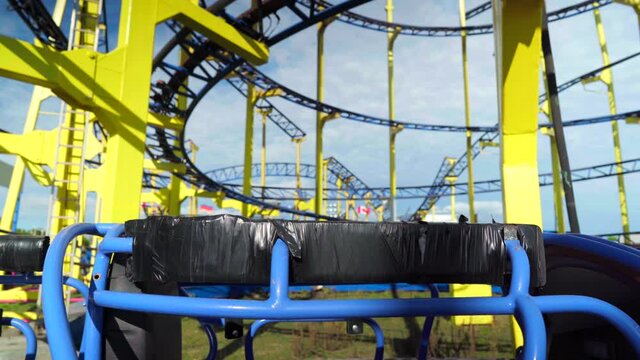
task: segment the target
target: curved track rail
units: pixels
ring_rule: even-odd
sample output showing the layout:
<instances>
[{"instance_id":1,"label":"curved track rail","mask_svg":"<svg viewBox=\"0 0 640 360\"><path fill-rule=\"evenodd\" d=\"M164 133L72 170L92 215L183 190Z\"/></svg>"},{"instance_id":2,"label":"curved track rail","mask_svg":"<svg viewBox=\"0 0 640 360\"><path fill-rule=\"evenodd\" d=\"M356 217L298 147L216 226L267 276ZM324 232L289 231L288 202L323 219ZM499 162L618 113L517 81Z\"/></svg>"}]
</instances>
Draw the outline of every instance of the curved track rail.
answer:
<instances>
[{"instance_id":1,"label":"curved track rail","mask_svg":"<svg viewBox=\"0 0 640 360\"><path fill-rule=\"evenodd\" d=\"M451 37L460 36L464 31L468 35L480 35L493 33L493 25L489 24L461 27L433 26L420 26L395 23L391 23L357 14L350 11L342 12L338 17L338 20L345 23L367 29L386 33L391 31L396 32L400 35L431 37ZM613 0L594 0L592 1L585 1L551 12L547 14L549 23L575 16L613 3ZM318 0L297 0L299 4L309 9L316 7L323 6L328 7L332 6L329 2ZM471 11L476 10L471 17L487 10L491 7L491 3L481 5L478 9L472 9L467 14L468 18Z\"/></svg>"},{"instance_id":2,"label":"curved track rail","mask_svg":"<svg viewBox=\"0 0 640 360\"><path fill-rule=\"evenodd\" d=\"M176 34L160 51L154 58L153 65L155 78L164 80L153 85L151 91L150 109L164 115L182 117L185 121L185 126L179 131L150 126L147 151L152 160L186 164L185 173L174 173L186 182L211 192L223 191L226 197L268 209L276 209L283 212L318 218L329 218L329 217L299 210L293 208L270 203L243 194L235 189L229 188L209 178L193 164L187 155L184 135L186 124L195 107L207 92L231 73L243 61L235 55L226 53L199 34L183 27L178 22L168 21L167 26ZM259 34L268 45L273 45L312 25L367 2L368 0L345 0L339 4L317 11L312 11L306 14L293 11L299 18L298 22L268 38L264 38L264 34ZM245 12L237 19L228 19L232 23L243 29L250 29L264 18L282 9L290 9L289 5L290 1L280 0L270 0L262 3L261 7ZM188 54L188 59L178 66L167 66L170 53L178 48ZM182 109L176 105L178 96L186 97L188 103L186 109ZM195 91L187 84L189 79L195 79L191 83L204 84ZM217 9L212 6L207 10L217 13L224 9Z\"/></svg>"},{"instance_id":3,"label":"curved track rail","mask_svg":"<svg viewBox=\"0 0 640 360\"><path fill-rule=\"evenodd\" d=\"M246 64L233 54L226 53L209 42L200 35L171 21L168 25L175 35L154 58L154 72L162 68L164 73L159 77L167 79L161 87L157 84L152 86L151 101L151 110L170 116L179 116L187 120L199 102L208 91L234 71L243 79L264 85L264 89L271 89L277 87L283 90L291 90L265 78L256 79L261 73ZM312 213L302 212L295 209L272 204L242 194L236 189L214 181L196 167L186 155L184 132L184 127L180 132L159 128L152 128L149 137L148 154L156 160L182 163L186 164L186 173L177 175L187 182L210 191L223 191L227 197L270 209L278 209L284 212L316 217L323 217ZM263 19L281 9L289 9L298 17L299 21L286 29L264 39L267 44L273 45L293 34L318 22L340 14L348 13L350 9L368 1L365 0L352 0L333 5L326 3L323 9L312 7L307 14L288 1L280 0L271 0L263 3L263 8L245 13L230 22L239 24L239 27L248 29ZM370 117L316 102L300 94L291 91L286 93L292 99L312 109L332 113L338 113L343 117L354 120L388 126L402 125L409 129L437 131L473 131L489 133L495 132L496 127L474 127L470 128L444 125L433 125L413 123L406 123ZM566 10L555 15L557 19L569 17L593 9L585 2L560 10ZM188 54L188 59L179 66L170 66L169 55L174 49L181 49ZM175 98L180 95L188 99L187 109L179 109ZM610 116L592 119L582 120L576 124L610 121ZM186 85L186 81L191 78L199 80L193 83L204 84L198 89L193 89ZM612 1L595 1L601 7ZM384 31L388 31L388 25Z\"/></svg>"},{"instance_id":4,"label":"curved track rail","mask_svg":"<svg viewBox=\"0 0 640 360\"><path fill-rule=\"evenodd\" d=\"M625 174L640 173L640 158L636 158L617 163L607 163L594 166L572 169L572 175L573 181L578 182L593 180ZM266 200L284 201L303 200L309 200L315 196L315 188L300 188L281 186L253 186L252 191L252 196ZM366 187L353 183L344 189L330 188L325 188L326 200L345 200L345 193L350 196L355 195L354 200L367 200L365 195L370 194L373 199L387 199L390 195L389 187ZM241 190L241 185L232 183L243 179L243 165L237 165L217 169L206 172L209 177L229 188ZM287 162L266 163L266 177L287 177L294 178L296 164ZM424 198L434 186L432 185L419 185L398 187L397 199L417 199ZM474 183L476 193L489 193L501 191L501 179L478 181ZM168 185L170 180L168 176L159 175L153 177L153 183L150 177L145 178L145 187L150 188L162 188ZM457 183L452 186L448 185L443 196L450 196L455 188L455 195L464 195L468 193L468 183ZM315 179L315 164L301 164L301 178ZM539 174L539 182L542 187L553 185L553 174L549 173ZM256 178L261 175L261 164L257 163L252 165L252 177ZM330 178L334 183L338 178L343 179L338 172L329 170ZM622 172L617 171L618 165L622 166Z\"/></svg>"}]
</instances>

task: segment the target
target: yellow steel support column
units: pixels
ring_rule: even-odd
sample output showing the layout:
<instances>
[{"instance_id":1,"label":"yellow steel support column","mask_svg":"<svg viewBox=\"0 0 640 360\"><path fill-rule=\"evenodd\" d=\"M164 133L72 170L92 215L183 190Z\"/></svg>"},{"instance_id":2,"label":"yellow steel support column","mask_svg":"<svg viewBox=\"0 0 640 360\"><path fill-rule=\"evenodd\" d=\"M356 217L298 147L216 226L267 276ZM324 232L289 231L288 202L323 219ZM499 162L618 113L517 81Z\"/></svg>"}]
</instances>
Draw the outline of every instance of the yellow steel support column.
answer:
<instances>
[{"instance_id":1,"label":"yellow steel support column","mask_svg":"<svg viewBox=\"0 0 640 360\"><path fill-rule=\"evenodd\" d=\"M508 223L522 223L542 226L541 204L538 177L537 155L538 99L540 69L541 33L543 0L492 0L494 20L497 83L498 89L502 186L504 221ZM523 344L522 334L514 320L514 333L516 347Z\"/></svg>"},{"instance_id":2,"label":"yellow steel support column","mask_svg":"<svg viewBox=\"0 0 640 360\"><path fill-rule=\"evenodd\" d=\"M321 194L322 201L323 199L324 201L324 191L328 186L328 176L327 172L328 166L328 161L327 159L323 159L322 170L323 168L323 186ZM323 201L323 203L322 214L327 214L327 204Z\"/></svg>"},{"instance_id":3,"label":"yellow steel support column","mask_svg":"<svg viewBox=\"0 0 640 360\"><path fill-rule=\"evenodd\" d=\"M300 210L300 204L299 193L302 186L301 181L301 143L306 139L303 137L301 138L296 138L292 140L295 144L296 149L295 168L296 185L295 200L295 208ZM300 219L300 215L295 215L295 219Z\"/></svg>"},{"instance_id":4,"label":"yellow steel support column","mask_svg":"<svg viewBox=\"0 0 640 360\"><path fill-rule=\"evenodd\" d=\"M189 197L189 215L194 216L198 214L198 205L197 188L193 185L188 186L195 191L194 192L193 195ZM196 154L199 148L192 140L188 140L191 154L191 160L195 165L196 159Z\"/></svg>"},{"instance_id":5,"label":"yellow steel support column","mask_svg":"<svg viewBox=\"0 0 640 360\"><path fill-rule=\"evenodd\" d=\"M256 96L255 85L248 83L247 88L246 113L245 126L245 144L244 155L243 178L243 194L249 196L251 195L251 170L253 155L254 120L254 108ZM243 203L242 206L242 216L249 216L249 204Z\"/></svg>"},{"instance_id":6,"label":"yellow steel support column","mask_svg":"<svg viewBox=\"0 0 640 360\"><path fill-rule=\"evenodd\" d=\"M118 35L118 48L125 53L120 69L121 82L118 87L118 99L123 105L122 112L105 114L109 118L99 117L103 121L108 121L110 137L107 141L107 157L104 166L106 166L104 186L104 194L101 213L101 220L107 222L118 222L138 218L141 190L147 115L148 111L148 97L151 69L151 62L139 60L152 58L156 18L148 14L155 14L158 6L153 2L146 4L131 0L123 0Z\"/></svg>"},{"instance_id":7,"label":"yellow steel support column","mask_svg":"<svg viewBox=\"0 0 640 360\"><path fill-rule=\"evenodd\" d=\"M165 200L165 214L172 216L179 216L181 211L181 205L184 197L180 194L183 187L181 179L169 170L168 174L171 180L168 186L167 196ZM187 109L187 97L181 94L176 96L176 102L177 108L183 111ZM180 50L179 63L182 64L189 58L189 54L182 50ZM180 147L179 140L175 139L174 146ZM183 83L184 87L188 86L188 78ZM193 142L189 140L190 143L193 144Z\"/></svg>"},{"instance_id":8,"label":"yellow steel support column","mask_svg":"<svg viewBox=\"0 0 640 360\"><path fill-rule=\"evenodd\" d=\"M451 220L452 222L456 222L456 218L455 197L455 183L457 178L453 177L447 177L447 179L446 179L449 183L451 189L451 193L450 198L451 202L450 207L451 205Z\"/></svg>"},{"instance_id":9,"label":"yellow steel support column","mask_svg":"<svg viewBox=\"0 0 640 360\"><path fill-rule=\"evenodd\" d=\"M264 188L266 185L266 131L267 117L271 110L270 107L266 109L260 109L260 113L262 118L262 133L261 156L261 187L263 188L262 193L264 199Z\"/></svg>"},{"instance_id":10,"label":"yellow steel support column","mask_svg":"<svg viewBox=\"0 0 640 360\"><path fill-rule=\"evenodd\" d=\"M625 182L623 173L623 166L619 163L623 161L619 131L619 126L617 121L611 121L614 147L614 156L615 160L618 164L616 169L618 173L617 177L619 197L621 216L621 220L624 234L630 232L628 209L626 195ZM604 29L601 19L600 10L595 7L594 12L595 22L604 66L610 65L610 61L609 57ZM613 76L611 68L604 69L599 78L606 86L611 114L615 115L617 112L615 95L613 83ZM630 235L625 235L624 238L625 243L631 243Z\"/></svg>"},{"instance_id":11,"label":"yellow steel support column","mask_svg":"<svg viewBox=\"0 0 640 360\"><path fill-rule=\"evenodd\" d=\"M404 129L401 125L389 127L389 166L390 192L389 205L391 212L391 221L397 221L397 208L396 199L397 193L396 170L396 147L395 145L396 135ZM387 49L388 71L388 117L392 122L395 118L394 85L394 57L393 50L395 41L399 34L399 30L389 28L387 31ZM386 8L387 18L387 22L393 23L393 0L387 0Z\"/></svg>"},{"instance_id":12,"label":"yellow steel support column","mask_svg":"<svg viewBox=\"0 0 640 360\"><path fill-rule=\"evenodd\" d=\"M468 187L469 217L471 222L477 222L477 215L475 211L474 197L475 193L474 185L472 145L472 133L468 129L466 132L466 152L468 176ZM465 126L470 128L471 124L469 96L469 79L468 72L467 49L467 35L466 31L462 31L461 35L462 55L463 71L464 91L465 113ZM459 7L460 27L466 27L465 0L459 0Z\"/></svg>"},{"instance_id":13,"label":"yellow steel support column","mask_svg":"<svg viewBox=\"0 0 640 360\"><path fill-rule=\"evenodd\" d=\"M315 161L316 165L316 171L315 188L316 192L315 205L315 214L321 214L324 208L323 179L324 170L323 163L323 129L326 122L329 118L322 111L317 111L316 116L316 157ZM317 35L317 101L322 103L324 96L324 35L327 28L335 18L330 18L319 23Z\"/></svg>"}]
</instances>

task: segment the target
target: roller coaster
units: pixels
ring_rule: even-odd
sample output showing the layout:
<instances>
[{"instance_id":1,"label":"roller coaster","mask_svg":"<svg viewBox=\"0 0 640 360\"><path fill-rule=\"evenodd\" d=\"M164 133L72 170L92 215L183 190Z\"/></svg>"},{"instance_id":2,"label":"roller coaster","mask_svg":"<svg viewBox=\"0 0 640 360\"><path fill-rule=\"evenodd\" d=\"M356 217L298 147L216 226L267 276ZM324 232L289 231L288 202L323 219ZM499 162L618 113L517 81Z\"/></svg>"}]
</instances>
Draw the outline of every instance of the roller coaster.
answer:
<instances>
[{"instance_id":1,"label":"roller coaster","mask_svg":"<svg viewBox=\"0 0 640 360\"><path fill-rule=\"evenodd\" d=\"M18 229L18 209L26 170L42 186L52 188L46 232L53 236L68 228L60 237L65 244L59 268L55 261L48 273L61 271L65 279L79 278L107 292L94 267L110 266L105 254L137 253L132 241L119 246L113 239L141 236L138 232L118 226L84 227L90 196L95 196L95 223L119 223L140 217L140 207L157 206L152 215L180 216L184 200L191 199L190 214L197 214L197 198L212 199L220 209L231 209L249 219L315 219L320 224L342 224L337 220L359 220L355 210L357 201L375 213L377 221L425 221L441 198L468 195L470 222L477 223L474 194L502 192L505 223L542 225L539 187L553 186L556 231L564 233L564 206L573 232L579 233L572 183L614 177L618 180L622 232L613 232L623 243L632 244L624 175L640 172L640 158L624 159L620 147L618 122L640 123L640 110L617 112L613 91L612 68L639 61L640 50L610 62L600 12L604 7L626 5L640 16L640 5L634 0L586 0L547 13L543 3L508 7L502 0L481 3L467 11L460 0L460 26L407 25L393 21L393 1L387 0L387 21L360 15L356 9L370 0L343 0L335 4L322 0L258 0L242 11L233 0L201 1L180 0L122 1L117 46L111 49L108 13L114 9L104 0L75 0L72 7L59 0L53 8L38 0L8 0L9 10L16 13L35 37L34 44L0 34L0 76L35 85L23 134L0 131L0 153L16 155L0 224L1 232L13 235ZM454 37L462 40L465 96L465 125L453 125L451 119L396 119L393 92L393 49L397 36ZM358 28L387 34L389 117L368 115L324 101L324 30L334 21ZM204 171L196 160L198 146L186 137L186 128L199 104L221 83L225 83L246 101L244 164ZM389 186L371 186L335 156L323 156L323 130L326 123L336 118L389 129ZM466 134L466 151L461 156L444 158L430 185L396 185L395 140L398 132L413 131ZM557 85L547 24L582 15L593 13L604 65ZM471 125L468 92L467 37L493 34L495 39L500 120L493 126ZM317 29L318 62L315 97L306 95L272 78L260 66L268 61L272 47L316 25ZM615 161L570 169L563 128L604 123L612 125ZM561 118L558 94L580 84L584 85L600 81L607 87L610 114L567 120ZM278 107L283 101L316 114L315 164L301 162L301 146L308 134L295 118ZM296 147L296 162L266 162L265 123L272 122ZM472 163L489 147L500 147L502 179L474 180ZM537 133L549 135L551 142L552 172L538 173ZM254 119L260 114L263 126L262 162L253 163ZM516 254L514 238L503 234L504 250L495 260L509 252L509 260L542 267L535 257L525 261ZM401 217L396 214L397 200L422 200L418 207ZM494 23L484 25L467 25L466 21L492 10ZM267 186L266 177L295 178L296 186ZM47 115L58 119L58 126L51 130L38 130L38 125ZM272 245L288 241L290 255L296 257L290 239L279 231ZM327 202L345 202L344 211L327 212ZM264 309L258 307L244 318L266 319ZM106 294L99 306L119 308L115 301ZM545 240L551 248L565 246L550 234ZM87 331L89 344L94 344L103 333ZM542 71L546 89L542 92L534 85ZM197 316L186 304L180 315ZM512 298L527 294L521 283ZM525 18L536 24L529 28L517 22ZM526 39L534 41L523 50L515 50ZM169 34L166 42L158 43L157 33ZM50 99L60 108L57 112L48 111ZM314 180L314 188L302 186L303 179ZM97 237L105 237L106 248L100 250ZM293 311L290 319L305 320L301 313ZM542 20L525 14L535 8ZM101 349L87 345L92 358ZM548 121L540 122L537 113L546 114ZM279 249L280 260L286 262L285 250ZM510 308L506 313L529 318ZM62 296L69 305L71 289ZM553 311L537 303L540 312ZM537 350L525 349L528 359ZM26 283L38 283L40 278L29 278ZM310 320L328 319L326 313ZM541 241L536 251L545 252ZM634 331L620 330L628 337ZM159 312L141 307L134 310ZM94 237L78 238L70 233ZM62 354L64 346L54 345ZM259 186L252 178L262 178ZM68 22L69 32L61 27ZM10 300L15 292L3 297Z\"/></svg>"}]
</instances>

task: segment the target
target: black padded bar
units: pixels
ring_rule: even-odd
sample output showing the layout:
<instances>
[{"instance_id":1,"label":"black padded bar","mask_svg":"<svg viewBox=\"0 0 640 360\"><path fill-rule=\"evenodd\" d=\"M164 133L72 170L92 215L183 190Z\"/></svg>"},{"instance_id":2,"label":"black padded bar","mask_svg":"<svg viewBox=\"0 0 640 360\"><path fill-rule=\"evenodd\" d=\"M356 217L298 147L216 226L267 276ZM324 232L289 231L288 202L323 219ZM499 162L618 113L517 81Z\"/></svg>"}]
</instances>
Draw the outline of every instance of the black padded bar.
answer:
<instances>
[{"instance_id":1,"label":"black padded bar","mask_svg":"<svg viewBox=\"0 0 640 360\"><path fill-rule=\"evenodd\" d=\"M45 256L49 246L49 237L45 236L11 235L0 236L0 270L4 271L21 272L27 272L42 271Z\"/></svg>"},{"instance_id":2,"label":"black padded bar","mask_svg":"<svg viewBox=\"0 0 640 360\"><path fill-rule=\"evenodd\" d=\"M129 275L135 281L268 285L272 245L279 238L286 242L291 255L290 280L292 285L391 283L397 282L418 283L478 283L503 285L510 267L504 241L503 224L440 224L387 222L379 223L366 222L254 220L228 215L206 217L151 217L144 220L128 221L125 225L125 234L134 238L133 260ZM545 282L545 262L541 231L534 225L516 225L518 238L527 252L531 266L531 287L541 287Z\"/></svg>"}]
</instances>

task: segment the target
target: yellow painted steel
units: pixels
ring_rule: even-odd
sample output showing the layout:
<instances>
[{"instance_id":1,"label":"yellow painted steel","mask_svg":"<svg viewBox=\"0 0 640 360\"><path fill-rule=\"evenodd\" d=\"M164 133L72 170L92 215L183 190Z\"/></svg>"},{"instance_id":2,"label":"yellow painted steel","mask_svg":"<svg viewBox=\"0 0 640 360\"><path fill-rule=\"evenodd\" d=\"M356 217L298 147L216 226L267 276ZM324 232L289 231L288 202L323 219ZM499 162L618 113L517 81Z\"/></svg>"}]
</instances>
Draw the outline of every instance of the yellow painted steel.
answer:
<instances>
[{"instance_id":1,"label":"yellow painted steel","mask_svg":"<svg viewBox=\"0 0 640 360\"><path fill-rule=\"evenodd\" d=\"M451 203L450 204L451 219L452 223L457 221L456 214L456 210L455 195L456 197L455 188L455 182L459 179L454 175L452 174L453 166L457 159L448 157L446 159L449 163L451 171L449 175L444 178L449 183L450 187L450 199Z\"/></svg>"},{"instance_id":2,"label":"yellow painted steel","mask_svg":"<svg viewBox=\"0 0 640 360\"><path fill-rule=\"evenodd\" d=\"M249 196L251 195L251 167L253 159L254 115L254 109L256 98L256 94L255 85L248 83L247 88L246 108L245 129L245 145L244 154L243 177L243 194ZM250 205L243 203L241 212L243 216L248 216L249 214Z\"/></svg>"},{"instance_id":3,"label":"yellow painted steel","mask_svg":"<svg viewBox=\"0 0 640 360\"><path fill-rule=\"evenodd\" d=\"M55 236L62 228L84 221L84 206L85 197L82 189L84 168L86 130L90 115L85 111L62 104L57 139L55 147L55 161L52 167L53 179L53 196L48 225L50 235ZM99 33L99 21L101 9L100 2L80 0L77 4L77 9L73 13L70 40L70 49L86 49L94 52L98 49ZM76 260L80 258L81 252L75 240L70 246L66 254L65 267L66 274L77 278L81 269L75 266Z\"/></svg>"},{"instance_id":4,"label":"yellow painted steel","mask_svg":"<svg viewBox=\"0 0 640 360\"><path fill-rule=\"evenodd\" d=\"M475 211L475 196L472 147L472 135L471 131L466 131L466 151L468 182L468 190L469 216L471 222L477 222L477 215ZM469 95L469 78L468 71L467 48L467 32L462 30L461 35L463 74L464 99L465 107L465 127L471 127L471 121ZM459 10L460 26L464 28L466 25L465 0L459 0Z\"/></svg>"},{"instance_id":5,"label":"yellow painted steel","mask_svg":"<svg viewBox=\"0 0 640 360\"><path fill-rule=\"evenodd\" d=\"M389 168L390 190L389 207L391 211L391 220L397 221L397 206L396 202L397 190L396 157L396 136L404 129L401 125L389 127ZM388 71L388 117L392 122L395 118L394 85L394 57L393 50L395 42L399 34L399 29L388 28L387 31L387 49ZM387 0L386 9L388 23L393 23L393 0Z\"/></svg>"},{"instance_id":6,"label":"yellow painted steel","mask_svg":"<svg viewBox=\"0 0 640 360\"><path fill-rule=\"evenodd\" d=\"M320 111L316 111L316 142L315 163L316 167L315 190L316 195L315 197L314 212L322 215L324 207L324 196L322 183L324 174L323 157L323 129L326 122L337 117L325 114ZM336 18L330 18L319 23L317 34L317 85L316 100L321 103L324 98L324 35L327 28Z\"/></svg>"},{"instance_id":7,"label":"yellow painted steel","mask_svg":"<svg viewBox=\"0 0 640 360\"><path fill-rule=\"evenodd\" d=\"M295 197L294 204L295 209L302 210L301 206L303 206L299 198L299 193L302 186L301 179L301 143L307 138L303 137L301 138L295 138L291 140L295 143L296 150L295 167L296 187L296 191L294 197ZM300 219L300 215L295 215L295 219L298 220ZM313 207L309 208L313 210Z\"/></svg>"},{"instance_id":8,"label":"yellow painted steel","mask_svg":"<svg viewBox=\"0 0 640 360\"><path fill-rule=\"evenodd\" d=\"M190 196L188 196L189 200L189 215L192 216L196 216L198 213L198 197L194 195ZM188 142L189 144L191 155L191 160L194 164L196 160L196 155L199 148L193 141L189 140ZM195 185L189 185L188 187L192 189L195 189Z\"/></svg>"},{"instance_id":9,"label":"yellow painted steel","mask_svg":"<svg viewBox=\"0 0 640 360\"><path fill-rule=\"evenodd\" d=\"M61 53L6 37L0 36L0 75L47 87L72 106L94 111L110 135L106 145L108 156L105 162L103 198L101 213L102 221L121 221L138 217L145 133L148 116L148 94L152 64L139 59L151 59L153 52L155 25L171 17L197 29L218 44L258 64L266 61L269 52L263 44L247 37L219 18L185 0L156 0L142 2L123 0L121 13L118 48L108 54L98 54L87 49L79 49Z\"/></svg>"},{"instance_id":10,"label":"yellow painted steel","mask_svg":"<svg viewBox=\"0 0 640 360\"><path fill-rule=\"evenodd\" d=\"M175 174L183 173L187 170L183 167L179 169L169 169L170 182L168 186L168 194L165 205L166 213L172 216L179 216L181 211L181 205L185 198L180 194L184 186L181 179ZM177 94L176 103L178 109L184 111L188 108L187 98L184 94ZM182 64L188 60L189 54L183 49L181 49L179 57L179 63ZM181 85L186 88L188 85L188 77ZM175 139L174 142L174 146L179 147L180 145L179 140Z\"/></svg>"},{"instance_id":11,"label":"yellow painted steel","mask_svg":"<svg viewBox=\"0 0 640 360\"><path fill-rule=\"evenodd\" d=\"M25 162L28 161L22 156L18 156L15 161L7 193L0 223L0 229L10 230L13 224L18 200L24 179L24 174L26 166ZM26 119L24 126L23 133L26 134L35 130L36 125L42 102L46 99L51 96L51 90L41 87L35 87L32 96ZM0 137L0 152L4 147L5 143ZM30 144L32 146L37 144Z\"/></svg>"},{"instance_id":12,"label":"yellow painted steel","mask_svg":"<svg viewBox=\"0 0 640 360\"><path fill-rule=\"evenodd\" d=\"M460 284L452 284L452 293L453 297L461 298L472 297L492 297L492 290L490 285ZM458 326L477 325L488 325L493 323L493 315L474 315L472 316L464 315L453 316L454 320L454 324Z\"/></svg>"},{"instance_id":13,"label":"yellow painted steel","mask_svg":"<svg viewBox=\"0 0 640 360\"><path fill-rule=\"evenodd\" d=\"M265 109L260 109L259 111L261 115L262 125L261 163L261 179L262 195L264 199L264 188L266 185L266 132L267 116L271 113L271 108L267 108Z\"/></svg>"},{"instance_id":14,"label":"yellow painted steel","mask_svg":"<svg viewBox=\"0 0 640 360\"><path fill-rule=\"evenodd\" d=\"M278 96L282 93L282 89L257 90L252 83L248 83L247 86L245 130L245 146L244 153L243 176L243 195L251 196L252 183L251 182L251 168L253 160L254 123L256 102L263 98ZM241 212L243 216L250 217L251 212L252 213L256 214L250 210L255 208L248 204L243 204L241 207ZM266 126L266 114L263 119ZM270 214L273 210L264 210Z\"/></svg>"},{"instance_id":15,"label":"yellow painted steel","mask_svg":"<svg viewBox=\"0 0 640 360\"><path fill-rule=\"evenodd\" d=\"M537 153L538 102L540 69L541 31L543 0L492 0L496 59L496 68L498 89L502 186L504 221L508 223L522 223L542 226L542 218L540 194L538 178ZM521 346L523 342L522 334L514 320L514 338L516 346Z\"/></svg>"},{"instance_id":16,"label":"yellow painted steel","mask_svg":"<svg viewBox=\"0 0 640 360\"><path fill-rule=\"evenodd\" d=\"M614 158L617 163L616 169L618 173L617 178L622 227L624 233L630 233L629 217L624 176L622 173L624 169L621 163L623 159L619 131L619 125L617 121L611 121L614 149ZM603 70L596 79L604 83L607 88L607 92L609 104L610 112L613 116L617 113L616 102L613 81L613 74L610 67ZM605 66L610 64L610 60L608 52L604 27L601 20L600 10L596 7L593 11L603 63ZM628 234L624 236L624 243L632 243Z\"/></svg>"},{"instance_id":17,"label":"yellow painted steel","mask_svg":"<svg viewBox=\"0 0 640 360\"><path fill-rule=\"evenodd\" d=\"M453 284L452 289L452 297L488 297L492 296L491 285L463 284ZM454 323L459 326L466 325L484 325L493 323L493 316L489 315L482 315L470 316L466 315L464 316L454 316ZM455 198L456 194L455 189L455 183L459 179L451 174L444 179L450 184L450 189L451 193L450 197L451 217L451 222L457 222L456 203ZM452 169L457 159L453 158L446 158Z\"/></svg>"}]
</instances>

